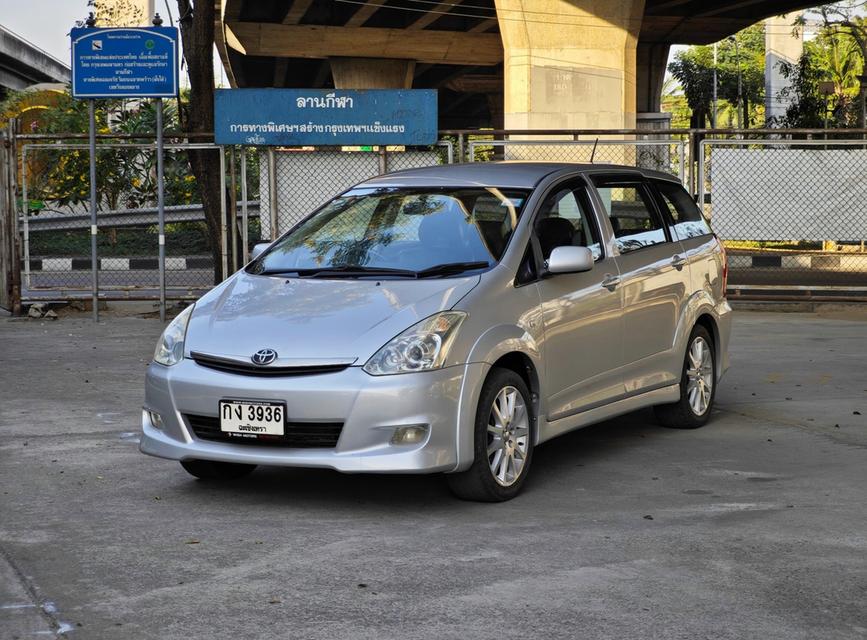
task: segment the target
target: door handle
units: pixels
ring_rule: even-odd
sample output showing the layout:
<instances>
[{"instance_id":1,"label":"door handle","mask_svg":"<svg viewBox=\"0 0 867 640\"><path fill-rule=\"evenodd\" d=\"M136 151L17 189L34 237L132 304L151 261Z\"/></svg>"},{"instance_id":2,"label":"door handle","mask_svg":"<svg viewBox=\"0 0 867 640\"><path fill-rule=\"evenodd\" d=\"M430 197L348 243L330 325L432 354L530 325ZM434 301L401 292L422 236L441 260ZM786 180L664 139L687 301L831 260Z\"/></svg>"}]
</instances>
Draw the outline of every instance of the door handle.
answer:
<instances>
[{"instance_id":1,"label":"door handle","mask_svg":"<svg viewBox=\"0 0 867 640\"><path fill-rule=\"evenodd\" d=\"M614 291L621 281L620 275L606 274L602 282L602 286L610 291Z\"/></svg>"},{"instance_id":2,"label":"door handle","mask_svg":"<svg viewBox=\"0 0 867 640\"><path fill-rule=\"evenodd\" d=\"M678 255L674 255L671 260L671 264L679 271L687 264L687 260L684 256Z\"/></svg>"}]
</instances>

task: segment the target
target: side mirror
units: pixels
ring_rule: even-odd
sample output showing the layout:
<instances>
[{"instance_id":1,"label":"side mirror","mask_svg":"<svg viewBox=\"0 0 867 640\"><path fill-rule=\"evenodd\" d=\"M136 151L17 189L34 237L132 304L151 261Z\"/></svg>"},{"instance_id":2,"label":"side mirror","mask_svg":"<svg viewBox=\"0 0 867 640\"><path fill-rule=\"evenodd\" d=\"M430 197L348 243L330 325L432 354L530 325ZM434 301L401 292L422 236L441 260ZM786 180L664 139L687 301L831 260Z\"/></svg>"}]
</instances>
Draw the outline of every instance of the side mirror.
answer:
<instances>
[{"instance_id":1,"label":"side mirror","mask_svg":"<svg viewBox=\"0 0 867 640\"><path fill-rule=\"evenodd\" d=\"M585 272L593 268L594 261L592 252L589 248L581 246L560 246L553 249L546 263L548 272L552 274L564 273Z\"/></svg>"},{"instance_id":2,"label":"side mirror","mask_svg":"<svg viewBox=\"0 0 867 640\"><path fill-rule=\"evenodd\" d=\"M258 243L255 245L250 253L250 259L251 261L256 259L270 246L271 242L264 242L262 243Z\"/></svg>"}]
</instances>

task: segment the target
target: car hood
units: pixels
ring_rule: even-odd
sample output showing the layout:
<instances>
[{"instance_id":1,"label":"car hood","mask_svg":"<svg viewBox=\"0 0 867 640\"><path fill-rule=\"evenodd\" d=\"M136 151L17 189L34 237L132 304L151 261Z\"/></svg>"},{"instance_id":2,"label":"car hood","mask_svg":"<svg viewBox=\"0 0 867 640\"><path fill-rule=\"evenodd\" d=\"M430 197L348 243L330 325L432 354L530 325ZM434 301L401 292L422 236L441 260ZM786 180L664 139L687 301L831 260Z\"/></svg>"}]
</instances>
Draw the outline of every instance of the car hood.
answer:
<instances>
[{"instance_id":1,"label":"car hood","mask_svg":"<svg viewBox=\"0 0 867 640\"><path fill-rule=\"evenodd\" d=\"M252 275L241 271L198 301L189 322L185 347L187 355L194 352L250 362L250 356L262 349L274 349L278 355L277 364L288 366L354 362L361 365L389 340L419 321L437 312L450 309L480 281L479 275L455 278L411 280L341 279L306 279Z\"/></svg>"}]
</instances>

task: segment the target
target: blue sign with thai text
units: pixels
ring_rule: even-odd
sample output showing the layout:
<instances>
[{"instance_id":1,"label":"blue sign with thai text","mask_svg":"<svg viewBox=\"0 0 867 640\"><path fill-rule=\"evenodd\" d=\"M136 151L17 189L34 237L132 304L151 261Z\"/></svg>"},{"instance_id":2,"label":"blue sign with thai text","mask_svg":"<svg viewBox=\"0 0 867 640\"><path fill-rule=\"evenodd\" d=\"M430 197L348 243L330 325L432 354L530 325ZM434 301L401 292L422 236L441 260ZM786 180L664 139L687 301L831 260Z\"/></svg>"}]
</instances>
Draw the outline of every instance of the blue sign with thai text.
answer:
<instances>
[{"instance_id":1,"label":"blue sign with thai text","mask_svg":"<svg viewBox=\"0 0 867 640\"><path fill-rule=\"evenodd\" d=\"M71 30L72 52L72 95L76 98L100 98L139 97L143 98L176 97L178 89L178 30L173 27L141 27L137 28L75 28Z\"/></svg>"},{"instance_id":2,"label":"blue sign with thai text","mask_svg":"<svg viewBox=\"0 0 867 640\"><path fill-rule=\"evenodd\" d=\"M437 92L433 90L401 90L273 89L233 89L217 90L215 96L215 143L220 144L282 146L431 145L437 141Z\"/></svg>"}]
</instances>

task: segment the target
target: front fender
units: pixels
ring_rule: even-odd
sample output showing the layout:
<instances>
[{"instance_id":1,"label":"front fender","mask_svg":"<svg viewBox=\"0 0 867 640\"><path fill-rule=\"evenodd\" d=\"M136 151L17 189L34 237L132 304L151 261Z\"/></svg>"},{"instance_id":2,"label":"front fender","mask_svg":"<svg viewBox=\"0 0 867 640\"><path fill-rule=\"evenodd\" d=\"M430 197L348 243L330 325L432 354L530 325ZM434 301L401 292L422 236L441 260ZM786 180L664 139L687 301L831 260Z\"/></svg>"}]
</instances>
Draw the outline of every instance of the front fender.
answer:
<instances>
[{"instance_id":1,"label":"front fender","mask_svg":"<svg viewBox=\"0 0 867 640\"><path fill-rule=\"evenodd\" d=\"M459 463L457 471L465 470L472 462L472 455L465 455L473 450L474 427L477 406L483 384L491 367L501 358L511 353L520 353L530 360L535 376L531 390L536 392L535 411L536 417L543 415L542 399L545 395L539 392L543 385L544 371L537 339L520 326L503 324L492 327L485 331L471 347L468 359L468 367L475 364L484 364L484 374L478 379L474 380L462 395L463 399L472 402L472 406L462 407L462 424L473 425L469 428L459 429L458 439ZM535 437L538 439L538 429Z\"/></svg>"},{"instance_id":2,"label":"front fender","mask_svg":"<svg viewBox=\"0 0 867 640\"><path fill-rule=\"evenodd\" d=\"M468 362L483 362L492 365L503 356L513 352L522 353L530 358L538 372L541 364L540 350L536 338L523 328L516 325L501 324L491 327L481 334L471 348L468 358Z\"/></svg>"}]
</instances>

